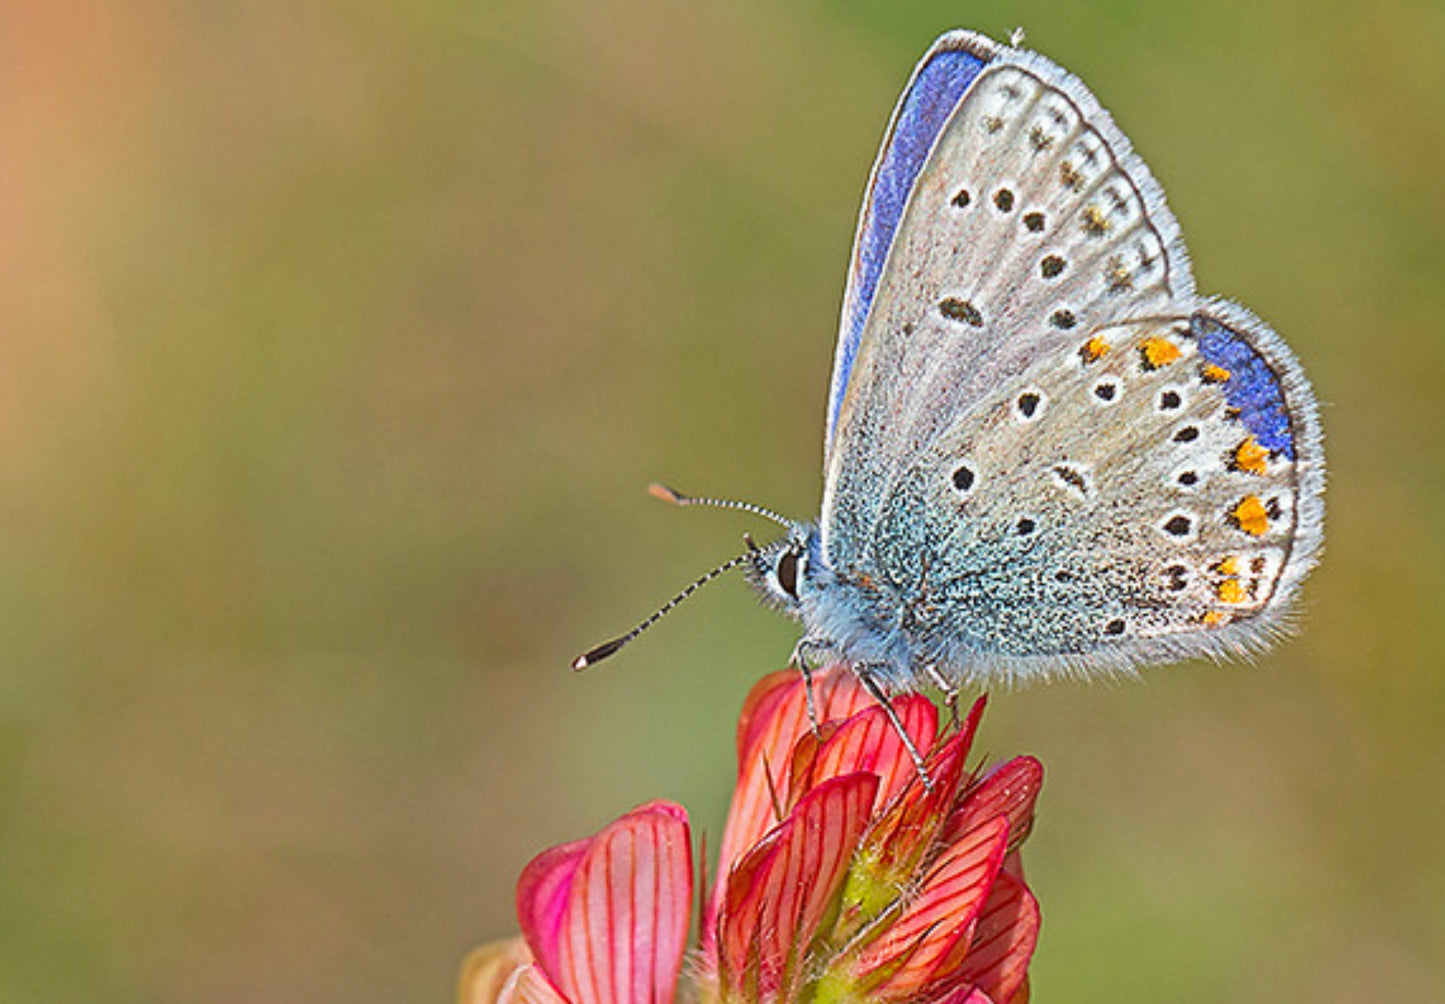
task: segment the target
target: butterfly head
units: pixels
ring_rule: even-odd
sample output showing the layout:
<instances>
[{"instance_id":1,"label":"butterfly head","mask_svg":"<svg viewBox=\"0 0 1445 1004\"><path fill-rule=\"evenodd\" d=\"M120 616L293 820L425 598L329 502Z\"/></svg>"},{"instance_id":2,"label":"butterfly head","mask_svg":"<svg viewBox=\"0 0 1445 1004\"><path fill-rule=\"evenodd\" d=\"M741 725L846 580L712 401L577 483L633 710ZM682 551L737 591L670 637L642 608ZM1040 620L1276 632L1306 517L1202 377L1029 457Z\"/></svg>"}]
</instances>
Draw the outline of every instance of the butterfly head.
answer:
<instances>
[{"instance_id":1,"label":"butterfly head","mask_svg":"<svg viewBox=\"0 0 1445 1004\"><path fill-rule=\"evenodd\" d=\"M819 576L824 567L817 528L813 524L797 523L791 525L786 536L765 546L753 546L749 553L745 571L748 580L768 604L795 618L799 618L805 601L818 586Z\"/></svg>"}]
</instances>

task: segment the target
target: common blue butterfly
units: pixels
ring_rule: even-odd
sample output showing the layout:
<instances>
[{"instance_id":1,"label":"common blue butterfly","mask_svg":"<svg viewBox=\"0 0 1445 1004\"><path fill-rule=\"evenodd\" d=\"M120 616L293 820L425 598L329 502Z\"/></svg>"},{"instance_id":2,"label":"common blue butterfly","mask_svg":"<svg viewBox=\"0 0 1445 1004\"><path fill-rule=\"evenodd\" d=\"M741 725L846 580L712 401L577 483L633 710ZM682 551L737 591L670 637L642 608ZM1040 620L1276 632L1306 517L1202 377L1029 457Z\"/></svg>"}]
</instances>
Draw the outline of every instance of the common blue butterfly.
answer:
<instances>
[{"instance_id":1,"label":"common blue butterfly","mask_svg":"<svg viewBox=\"0 0 1445 1004\"><path fill-rule=\"evenodd\" d=\"M1155 180L1110 117L1078 79L1038 54L959 30L939 38L917 66L895 110L868 184L856 234L827 409L822 514L816 523L797 523L745 504L658 493L675 501L747 508L785 523L785 537L732 560L688 589L739 563L765 598L804 624L795 659L804 669L828 659L848 662L876 695L935 683L952 693L960 684L1093 674L1193 656L1226 656L1258 650L1278 634L1322 543L1324 471L1320 427L1310 386L1291 352L1271 329L1241 306L1196 293L1183 238ZM604 658L676 604L676 600L632 632L579 658L578 669Z\"/></svg>"}]
</instances>

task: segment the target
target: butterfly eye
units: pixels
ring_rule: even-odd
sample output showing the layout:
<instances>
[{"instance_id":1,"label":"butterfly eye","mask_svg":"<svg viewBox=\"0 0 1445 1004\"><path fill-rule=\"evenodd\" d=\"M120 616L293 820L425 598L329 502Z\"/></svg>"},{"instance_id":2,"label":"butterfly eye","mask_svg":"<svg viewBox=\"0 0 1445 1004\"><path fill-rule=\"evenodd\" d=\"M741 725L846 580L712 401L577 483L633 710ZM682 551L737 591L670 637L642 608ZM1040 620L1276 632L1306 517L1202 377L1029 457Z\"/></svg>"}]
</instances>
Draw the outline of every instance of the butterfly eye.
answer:
<instances>
[{"instance_id":1,"label":"butterfly eye","mask_svg":"<svg viewBox=\"0 0 1445 1004\"><path fill-rule=\"evenodd\" d=\"M785 551L779 559L777 567L777 578L782 589L792 598L797 599L798 554L792 551Z\"/></svg>"}]
</instances>

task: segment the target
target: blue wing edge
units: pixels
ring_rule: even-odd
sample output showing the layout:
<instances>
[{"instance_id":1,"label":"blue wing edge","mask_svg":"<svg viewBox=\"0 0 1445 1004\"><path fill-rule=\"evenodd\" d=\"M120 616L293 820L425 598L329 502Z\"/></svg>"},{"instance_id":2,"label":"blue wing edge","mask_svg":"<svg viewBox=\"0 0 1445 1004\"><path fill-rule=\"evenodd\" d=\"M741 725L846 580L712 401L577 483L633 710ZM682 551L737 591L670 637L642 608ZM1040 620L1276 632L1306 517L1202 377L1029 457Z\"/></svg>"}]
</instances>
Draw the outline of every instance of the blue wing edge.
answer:
<instances>
[{"instance_id":1,"label":"blue wing edge","mask_svg":"<svg viewBox=\"0 0 1445 1004\"><path fill-rule=\"evenodd\" d=\"M984 35L959 29L940 36L917 65L892 114L882 147L871 171L859 216L836 350L828 406L825 444L831 444L844 394L876 290L898 226L916 180L946 123L982 70L1004 48Z\"/></svg>"}]
</instances>

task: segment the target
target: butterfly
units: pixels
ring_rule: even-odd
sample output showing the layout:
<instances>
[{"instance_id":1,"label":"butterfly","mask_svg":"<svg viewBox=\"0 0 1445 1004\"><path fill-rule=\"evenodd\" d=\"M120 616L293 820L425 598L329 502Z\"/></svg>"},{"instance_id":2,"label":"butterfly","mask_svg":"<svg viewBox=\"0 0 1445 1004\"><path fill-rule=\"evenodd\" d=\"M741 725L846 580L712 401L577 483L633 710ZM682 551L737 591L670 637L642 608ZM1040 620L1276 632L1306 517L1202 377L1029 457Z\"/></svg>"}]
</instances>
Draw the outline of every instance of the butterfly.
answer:
<instances>
[{"instance_id":1,"label":"butterfly","mask_svg":"<svg viewBox=\"0 0 1445 1004\"><path fill-rule=\"evenodd\" d=\"M934 684L953 695L961 685L1105 674L1188 657L1226 657L1259 651L1283 631L1302 580L1318 559L1322 542L1324 466L1320 425L1310 384L1283 340L1243 306L1197 293L1182 235L1158 184L1109 115L1078 79L1043 56L960 29L941 36L920 61L898 102L866 188L848 278L827 408L822 512L815 522L795 522L748 503L692 498L655 486L654 493L675 502L748 509L783 523L785 535L710 572L632 632L577 659L578 669L612 653L707 580L740 563L763 597L804 626L793 660L802 667L845 661L877 697Z\"/></svg>"}]
</instances>

